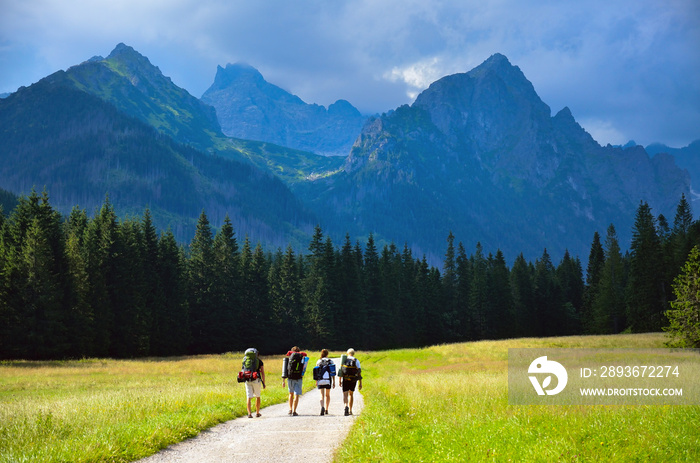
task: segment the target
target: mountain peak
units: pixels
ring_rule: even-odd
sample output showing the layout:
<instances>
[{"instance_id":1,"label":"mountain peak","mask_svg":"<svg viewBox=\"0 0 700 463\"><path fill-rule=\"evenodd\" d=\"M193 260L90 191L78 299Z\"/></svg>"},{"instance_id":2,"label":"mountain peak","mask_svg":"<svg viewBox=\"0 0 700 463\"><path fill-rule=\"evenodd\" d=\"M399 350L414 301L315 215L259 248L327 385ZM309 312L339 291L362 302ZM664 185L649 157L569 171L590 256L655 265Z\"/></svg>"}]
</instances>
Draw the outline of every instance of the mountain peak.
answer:
<instances>
[{"instance_id":1,"label":"mountain peak","mask_svg":"<svg viewBox=\"0 0 700 463\"><path fill-rule=\"evenodd\" d=\"M135 56L143 58L143 55L137 52L134 48L123 43L119 43L114 49L108 56L107 59L111 59L119 57L130 56Z\"/></svg>"},{"instance_id":2,"label":"mountain peak","mask_svg":"<svg viewBox=\"0 0 700 463\"><path fill-rule=\"evenodd\" d=\"M482 63L482 66L489 67L497 68L502 67L511 67L512 65L508 59L505 55L499 53L495 53Z\"/></svg>"},{"instance_id":3,"label":"mountain peak","mask_svg":"<svg viewBox=\"0 0 700 463\"><path fill-rule=\"evenodd\" d=\"M210 90L218 90L227 88L233 83L237 81L250 81L259 85L265 81L261 73L255 67L243 62L238 62L234 64L228 63L224 69L221 66L217 66L217 71L214 82Z\"/></svg>"}]
</instances>

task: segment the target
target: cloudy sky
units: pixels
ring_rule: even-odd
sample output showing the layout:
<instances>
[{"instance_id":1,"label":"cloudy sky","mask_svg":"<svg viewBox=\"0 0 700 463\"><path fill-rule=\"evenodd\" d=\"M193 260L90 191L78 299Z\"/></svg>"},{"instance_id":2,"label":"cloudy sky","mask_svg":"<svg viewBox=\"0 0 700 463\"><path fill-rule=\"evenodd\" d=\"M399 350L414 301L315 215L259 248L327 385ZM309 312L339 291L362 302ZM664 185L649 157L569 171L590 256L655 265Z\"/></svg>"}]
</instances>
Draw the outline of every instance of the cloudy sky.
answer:
<instances>
[{"instance_id":1,"label":"cloudy sky","mask_svg":"<svg viewBox=\"0 0 700 463\"><path fill-rule=\"evenodd\" d=\"M267 80L301 97L305 102L327 105L342 97L367 114L382 112L413 101L417 93L444 75L468 71L496 52L506 55L512 64L519 66L553 114L566 106L600 144L620 144L632 139L643 145L659 141L679 148L700 137L700 0L683 0L329 0L0 0L0 92L9 92L96 55L106 56L120 41L137 49L176 83L198 98L212 84L217 65L243 61L259 69Z\"/></svg>"}]
</instances>

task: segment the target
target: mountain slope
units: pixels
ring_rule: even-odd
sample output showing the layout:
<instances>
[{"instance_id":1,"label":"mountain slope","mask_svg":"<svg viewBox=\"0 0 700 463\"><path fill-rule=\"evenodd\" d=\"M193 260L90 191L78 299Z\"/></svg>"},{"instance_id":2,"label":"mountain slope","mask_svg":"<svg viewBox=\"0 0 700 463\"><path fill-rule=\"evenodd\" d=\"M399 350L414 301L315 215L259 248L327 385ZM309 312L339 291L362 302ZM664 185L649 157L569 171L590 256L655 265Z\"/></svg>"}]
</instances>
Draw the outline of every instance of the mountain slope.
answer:
<instances>
[{"instance_id":1,"label":"mountain slope","mask_svg":"<svg viewBox=\"0 0 700 463\"><path fill-rule=\"evenodd\" d=\"M340 100L326 108L315 104L307 104L298 97L266 81L257 69L244 64L228 64L226 68L218 67L214 83L202 96L202 101L214 107L224 133L232 137L269 142L295 149L326 155L347 155L366 119L348 101Z\"/></svg>"},{"instance_id":2,"label":"mountain slope","mask_svg":"<svg viewBox=\"0 0 700 463\"><path fill-rule=\"evenodd\" d=\"M171 226L179 239L189 241L197 218L204 208L212 223L217 226L228 213L240 234L248 234L269 244L285 245L303 228L310 231L314 220L280 180L250 165L206 154L178 143L92 94L76 88L73 76L64 72L58 72L27 88L23 88L0 102L0 187L15 192L28 193L32 187L48 189L53 206L66 214L75 204L92 212L104 201L106 193L120 213L142 213L146 205L151 208L156 223L161 229Z\"/></svg>"},{"instance_id":3,"label":"mountain slope","mask_svg":"<svg viewBox=\"0 0 700 463\"><path fill-rule=\"evenodd\" d=\"M124 113L138 119L178 142L192 146L202 151L239 161L244 161L275 174L288 183L293 183L320 172L336 170L341 161L266 143L228 138L222 133L214 109L191 95L185 90L177 86L144 56L125 44L119 43L107 58L96 57L68 69L65 75L75 86L111 104Z\"/></svg>"},{"instance_id":4,"label":"mountain slope","mask_svg":"<svg viewBox=\"0 0 700 463\"><path fill-rule=\"evenodd\" d=\"M450 230L469 247L480 241L488 251L503 250L512 260L522 251L530 260L539 257L545 247L555 256L562 256L566 248L583 257L587 255L594 231L603 232L610 223L615 223L624 245L628 244L633 216L641 200L648 201L655 213L672 214L682 193L688 193L689 181L687 174L676 166L670 156L658 155L651 159L642 148L622 149L602 148L576 122L567 107L553 117L522 72L501 55L495 55L473 70L439 79L420 95L412 106L404 106L367 124L355 144L342 172L309 185L304 195L318 210L337 211L337 222L354 224L360 229L371 229L391 239L408 240L408 244L436 256L444 252L446 236Z\"/></svg>"},{"instance_id":5,"label":"mountain slope","mask_svg":"<svg viewBox=\"0 0 700 463\"><path fill-rule=\"evenodd\" d=\"M654 144L650 145L645 148L649 154L654 155L662 153L666 153L672 155L677 165L688 170L695 190L700 190L700 140L697 140L682 148L672 148L662 144ZM697 199L697 194L694 198Z\"/></svg>"}]
</instances>

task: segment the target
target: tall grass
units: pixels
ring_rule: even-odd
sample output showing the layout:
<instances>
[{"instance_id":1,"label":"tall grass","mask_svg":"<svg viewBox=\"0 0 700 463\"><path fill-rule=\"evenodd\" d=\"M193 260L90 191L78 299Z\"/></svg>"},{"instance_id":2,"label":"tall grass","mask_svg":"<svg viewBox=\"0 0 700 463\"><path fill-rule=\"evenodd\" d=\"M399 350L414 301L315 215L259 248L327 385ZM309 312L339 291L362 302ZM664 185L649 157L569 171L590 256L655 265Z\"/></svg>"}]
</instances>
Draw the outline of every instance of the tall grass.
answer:
<instances>
[{"instance_id":1,"label":"tall grass","mask_svg":"<svg viewBox=\"0 0 700 463\"><path fill-rule=\"evenodd\" d=\"M700 406L512 406L508 404L507 358L508 348L545 347L664 347L665 337L660 334L648 334L489 341L439 346L429 348L358 354L363 366L365 408L348 438L337 454L337 462L371 461L394 462L477 461L663 461L700 461Z\"/></svg>"},{"instance_id":2,"label":"tall grass","mask_svg":"<svg viewBox=\"0 0 700 463\"><path fill-rule=\"evenodd\" d=\"M242 353L173 359L121 360L91 360L56 362L0 362L0 462L126 462L150 455L162 448L197 434L202 430L224 421L246 414L245 389L235 378L241 364ZM281 358L264 359L267 376L267 388L263 393L263 406L284 401L288 396L280 381ZM313 386L312 381L306 381L306 390Z\"/></svg>"}]
</instances>

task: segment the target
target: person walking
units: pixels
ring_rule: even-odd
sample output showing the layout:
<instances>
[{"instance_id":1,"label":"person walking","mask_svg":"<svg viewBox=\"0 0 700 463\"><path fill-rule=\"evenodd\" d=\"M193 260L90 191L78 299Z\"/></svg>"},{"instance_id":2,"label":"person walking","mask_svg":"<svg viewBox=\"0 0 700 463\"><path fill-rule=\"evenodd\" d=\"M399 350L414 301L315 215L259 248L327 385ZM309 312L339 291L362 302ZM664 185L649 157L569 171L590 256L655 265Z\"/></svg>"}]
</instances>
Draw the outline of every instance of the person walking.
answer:
<instances>
[{"instance_id":1,"label":"person walking","mask_svg":"<svg viewBox=\"0 0 700 463\"><path fill-rule=\"evenodd\" d=\"M329 351L326 349L321 350L321 357L317 362L316 366L318 367L318 379L315 384L320 391L321 397L320 401L321 409L320 415L328 414L331 387L335 389L335 371L333 361L328 358Z\"/></svg>"},{"instance_id":2,"label":"person walking","mask_svg":"<svg viewBox=\"0 0 700 463\"><path fill-rule=\"evenodd\" d=\"M359 390L362 390L362 385L361 366L359 361L354 357L355 353L354 349L350 348L347 352L347 355L343 361L341 366L340 385L343 391L343 399L345 407L345 416L352 415L353 401L354 403L353 395L357 385L359 386Z\"/></svg>"},{"instance_id":3,"label":"person walking","mask_svg":"<svg viewBox=\"0 0 700 463\"><path fill-rule=\"evenodd\" d=\"M251 379L246 379L245 382L247 401L247 410L249 418L253 418L252 411L252 399L256 398L256 416L260 418L261 398L261 392L265 387L265 374L263 362L259 357L257 349L250 348L246 352L244 358L243 369L255 374L251 376Z\"/></svg>"},{"instance_id":4,"label":"person walking","mask_svg":"<svg viewBox=\"0 0 700 463\"><path fill-rule=\"evenodd\" d=\"M288 359L286 359L287 367L284 372L283 379L283 388L286 384L288 386L289 396L288 400L289 404L289 415L294 416L298 416L297 409L300 395L302 394L303 378L308 360L306 353L302 352L298 346L294 346L287 354Z\"/></svg>"}]
</instances>

